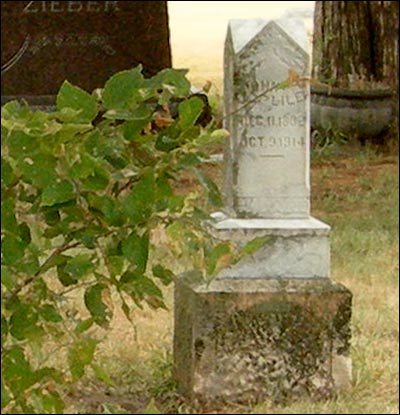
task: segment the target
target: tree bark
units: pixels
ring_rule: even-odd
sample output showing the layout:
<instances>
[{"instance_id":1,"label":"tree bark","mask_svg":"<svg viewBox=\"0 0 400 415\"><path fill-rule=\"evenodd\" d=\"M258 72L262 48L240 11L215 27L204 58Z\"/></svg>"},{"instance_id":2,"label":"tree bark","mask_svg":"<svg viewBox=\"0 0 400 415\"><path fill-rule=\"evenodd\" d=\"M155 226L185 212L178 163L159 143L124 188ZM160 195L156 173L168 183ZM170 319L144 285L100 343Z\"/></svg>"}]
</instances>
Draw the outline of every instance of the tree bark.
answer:
<instances>
[{"instance_id":1,"label":"tree bark","mask_svg":"<svg viewBox=\"0 0 400 415\"><path fill-rule=\"evenodd\" d=\"M399 107L398 102L399 73L398 50L399 23L399 3L395 1L315 1L312 74L314 79L328 85L341 88L361 90L373 90L390 88L393 92L393 98L395 131L397 135Z\"/></svg>"},{"instance_id":2,"label":"tree bark","mask_svg":"<svg viewBox=\"0 0 400 415\"><path fill-rule=\"evenodd\" d=\"M357 87L360 82L396 87L398 83L398 31L399 5L397 1L316 1L314 23L313 58L313 76L322 82L339 87Z\"/></svg>"}]
</instances>

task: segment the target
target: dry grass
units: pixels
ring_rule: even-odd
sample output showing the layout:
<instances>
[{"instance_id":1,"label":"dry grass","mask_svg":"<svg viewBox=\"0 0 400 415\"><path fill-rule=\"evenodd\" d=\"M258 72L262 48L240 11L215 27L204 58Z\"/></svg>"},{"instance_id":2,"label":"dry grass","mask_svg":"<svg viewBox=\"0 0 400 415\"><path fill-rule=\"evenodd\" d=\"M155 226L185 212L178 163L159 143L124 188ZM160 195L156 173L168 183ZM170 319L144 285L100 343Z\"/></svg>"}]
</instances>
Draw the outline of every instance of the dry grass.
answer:
<instances>
[{"instance_id":1,"label":"dry grass","mask_svg":"<svg viewBox=\"0 0 400 415\"><path fill-rule=\"evenodd\" d=\"M303 401L279 408L266 401L254 407L227 407L208 413L321 414L399 414L398 383L399 298L398 271L398 157L396 153L381 155L370 149L357 148L327 159L322 158L312 165L312 212L314 216L332 225L332 278L348 287L353 293L352 339L353 387L333 400L318 402ZM147 405L159 407L160 412L150 408L146 413L204 413L200 409L194 410L178 396L171 376L173 324L173 292L171 287L165 290L166 302L171 311L136 310L134 314L135 325L131 325L120 312L116 312L110 332L99 353L99 359L110 372L115 386L102 386L88 378L84 382L80 391L73 392L71 396L71 408L77 413L144 413ZM222 92L222 68L220 63L204 55L193 58L182 56L175 58L175 66L190 68L189 77L193 84L200 87L208 80L214 84L211 91L218 101ZM221 166L210 171L219 181L221 176Z\"/></svg>"},{"instance_id":2,"label":"dry grass","mask_svg":"<svg viewBox=\"0 0 400 415\"><path fill-rule=\"evenodd\" d=\"M367 158L363 155L343 157L339 160L324 160L312 166L313 215L332 225L332 278L348 287L353 293L352 337L353 387L333 400L319 402L303 401L279 407L265 401L254 407L230 406L206 412L192 408L178 396L171 376L173 323L173 296L172 287L165 290L166 301L171 311L152 311L148 309L135 311L135 326L130 325L121 313L116 313L108 339L103 343L99 359L111 373L115 383L114 387L104 387L86 380L80 394L74 394L75 403L81 399L81 412L102 413L107 408L115 413L123 413L121 407L131 413L143 413L150 400L163 413L240 413L303 414L393 414L398 413L398 352L399 328L398 240L398 155L380 155L370 152ZM220 177L220 167L214 167L216 177Z\"/></svg>"}]
</instances>

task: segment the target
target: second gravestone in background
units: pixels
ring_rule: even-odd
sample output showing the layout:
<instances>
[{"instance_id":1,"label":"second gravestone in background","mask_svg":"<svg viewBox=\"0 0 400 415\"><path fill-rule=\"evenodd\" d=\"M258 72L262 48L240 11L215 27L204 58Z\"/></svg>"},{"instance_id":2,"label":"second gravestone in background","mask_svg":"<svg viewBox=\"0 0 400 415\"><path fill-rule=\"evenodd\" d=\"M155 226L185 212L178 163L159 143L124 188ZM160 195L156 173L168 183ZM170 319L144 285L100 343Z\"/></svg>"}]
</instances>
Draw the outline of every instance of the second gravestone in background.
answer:
<instances>
[{"instance_id":1,"label":"second gravestone in background","mask_svg":"<svg viewBox=\"0 0 400 415\"><path fill-rule=\"evenodd\" d=\"M168 20L166 1L1 1L1 86L2 102L14 97L25 97L30 103L42 105L52 103L55 96L64 79L90 92L96 88L102 87L107 79L115 73L142 64L144 68L143 72L145 76L151 76L163 69L171 66Z\"/></svg>"}]
</instances>

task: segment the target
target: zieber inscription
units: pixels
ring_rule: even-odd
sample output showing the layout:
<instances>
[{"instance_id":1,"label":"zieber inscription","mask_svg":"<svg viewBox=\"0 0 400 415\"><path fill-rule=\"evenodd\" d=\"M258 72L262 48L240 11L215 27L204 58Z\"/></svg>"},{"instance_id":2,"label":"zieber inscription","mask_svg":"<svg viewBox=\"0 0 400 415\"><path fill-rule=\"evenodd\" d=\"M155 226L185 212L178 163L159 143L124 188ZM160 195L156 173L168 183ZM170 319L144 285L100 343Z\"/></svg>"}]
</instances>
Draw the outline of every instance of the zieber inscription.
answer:
<instances>
[{"instance_id":1,"label":"zieber inscription","mask_svg":"<svg viewBox=\"0 0 400 415\"><path fill-rule=\"evenodd\" d=\"M98 12L119 11L120 9L117 1L29 1L23 10L23 13L35 13L42 12L59 13L66 12L71 13L84 11L85 12Z\"/></svg>"}]
</instances>

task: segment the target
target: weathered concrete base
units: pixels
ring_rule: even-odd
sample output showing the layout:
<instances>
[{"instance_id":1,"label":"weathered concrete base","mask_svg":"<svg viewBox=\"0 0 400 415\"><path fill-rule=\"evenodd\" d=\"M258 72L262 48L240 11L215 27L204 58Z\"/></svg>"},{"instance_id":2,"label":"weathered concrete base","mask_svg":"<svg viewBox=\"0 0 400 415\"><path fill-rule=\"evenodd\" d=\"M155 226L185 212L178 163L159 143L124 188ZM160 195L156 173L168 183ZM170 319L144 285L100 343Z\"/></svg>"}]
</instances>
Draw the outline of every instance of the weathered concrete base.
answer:
<instances>
[{"instance_id":1,"label":"weathered concrete base","mask_svg":"<svg viewBox=\"0 0 400 415\"><path fill-rule=\"evenodd\" d=\"M253 402L270 397L278 402L297 397L309 396L315 399L329 397L339 389L349 387L351 382L350 327L352 293L344 287L327 278L315 279L217 279L208 284L204 283L193 274L186 274L181 276L176 285L175 301L174 374L182 393L192 400L203 402Z\"/></svg>"},{"instance_id":2,"label":"weathered concrete base","mask_svg":"<svg viewBox=\"0 0 400 415\"><path fill-rule=\"evenodd\" d=\"M314 218L302 219L248 219L230 218L221 213L217 213L212 216L213 220L209 225L210 232L218 239L232 241L240 247L255 238L264 238L264 245L251 255L247 255L234 265L222 271L219 276L220 279L231 278L330 278L330 243L329 238L330 226Z\"/></svg>"}]
</instances>

